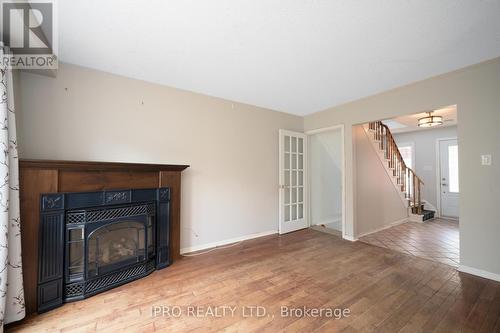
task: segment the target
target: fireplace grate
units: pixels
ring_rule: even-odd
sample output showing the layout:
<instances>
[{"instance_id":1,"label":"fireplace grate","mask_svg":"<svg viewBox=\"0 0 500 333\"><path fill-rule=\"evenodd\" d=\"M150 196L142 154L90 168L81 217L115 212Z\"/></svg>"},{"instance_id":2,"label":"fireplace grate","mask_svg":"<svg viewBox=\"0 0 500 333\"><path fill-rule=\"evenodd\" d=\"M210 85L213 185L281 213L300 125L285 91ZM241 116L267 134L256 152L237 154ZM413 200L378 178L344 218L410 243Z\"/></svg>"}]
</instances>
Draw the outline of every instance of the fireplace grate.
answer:
<instances>
[{"instance_id":1,"label":"fireplace grate","mask_svg":"<svg viewBox=\"0 0 500 333\"><path fill-rule=\"evenodd\" d=\"M74 212L70 212L72 213L68 213L67 216L66 223L71 224L78 224L85 223L85 212L79 212L81 213Z\"/></svg>"},{"instance_id":2,"label":"fireplace grate","mask_svg":"<svg viewBox=\"0 0 500 333\"><path fill-rule=\"evenodd\" d=\"M149 262L136 266L99 278L90 281L86 283L85 289L85 293L91 293L97 290L101 290L106 288L132 279L140 275L146 274L154 270L155 266L154 260Z\"/></svg>"},{"instance_id":3,"label":"fireplace grate","mask_svg":"<svg viewBox=\"0 0 500 333\"><path fill-rule=\"evenodd\" d=\"M119 208L96 210L89 210L85 212L77 212L73 211L67 213L66 218L66 224L77 224L107 220L123 217L143 215L155 215L155 205L151 203L152 204L139 205L127 207Z\"/></svg>"},{"instance_id":4,"label":"fireplace grate","mask_svg":"<svg viewBox=\"0 0 500 333\"><path fill-rule=\"evenodd\" d=\"M70 284L66 285L66 289L65 292L66 298L80 296L82 296L84 291L84 284L82 283L76 283L74 284Z\"/></svg>"},{"instance_id":5,"label":"fireplace grate","mask_svg":"<svg viewBox=\"0 0 500 333\"><path fill-rule=\"evenodd\" d=\"M123 282L126 282L149 273L155 269L154 259L146 263L126 269L122 271L111 274L107 276L90 281L86 283L75 283L66 285L65 290L65 297L67 301L73 299L76 297L80 298L84 296L84 294L89 294L111 287L118 285Z\"/></svg>"}]
</instances>

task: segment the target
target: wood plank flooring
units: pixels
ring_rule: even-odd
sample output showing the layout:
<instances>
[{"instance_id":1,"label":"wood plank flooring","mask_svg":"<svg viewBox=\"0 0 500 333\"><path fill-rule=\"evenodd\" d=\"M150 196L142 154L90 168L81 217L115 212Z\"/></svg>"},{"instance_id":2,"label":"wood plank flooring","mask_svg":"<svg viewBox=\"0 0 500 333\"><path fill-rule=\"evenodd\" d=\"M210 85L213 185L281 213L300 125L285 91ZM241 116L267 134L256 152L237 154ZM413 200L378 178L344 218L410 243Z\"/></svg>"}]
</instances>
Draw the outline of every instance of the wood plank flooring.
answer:
<instances>
[{"instance_id":1,"label":"wood plank flooring","mask_svg":"<svg viewBox=\"0 0 500 333\"><path fill-rule=\"evenodd\" d=\"M233 247L194 257L185 257L170 267L139 280L79 302L69 303L53 311L26 319L20 324L8 326L7 331L16 332L258 332L500 332L500 283L458 272L451 266L359 242L352 243L331 235L308 229L281 236L270 236L248 241ZM336 319L324 315L320 317L280 316L280 306L296 307L350 309L350 316ZM206 309L210 307L235 306L235 315L200 318L186 312L190 306ZM179 306L182 312L180 317L151 315L153 306ZM251 316L248 310L251 306L260 306L266 311L264 316Z\"/></svg>"}]
</instances>

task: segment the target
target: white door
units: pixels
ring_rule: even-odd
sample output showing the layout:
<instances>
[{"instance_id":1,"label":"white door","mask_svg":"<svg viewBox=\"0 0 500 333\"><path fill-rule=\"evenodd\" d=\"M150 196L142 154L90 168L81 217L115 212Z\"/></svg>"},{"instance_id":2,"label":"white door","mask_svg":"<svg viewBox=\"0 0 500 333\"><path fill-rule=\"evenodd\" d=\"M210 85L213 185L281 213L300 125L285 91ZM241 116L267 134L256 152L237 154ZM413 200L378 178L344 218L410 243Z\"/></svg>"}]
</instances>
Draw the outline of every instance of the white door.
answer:
<instances>
[{"instance_id":1,"label":"white door","mask_svg":"<svg viewBox=\"0 0 500 333\"><path fill-rule=\"evenodd\" d=\"M440 169L440 190L441 216L445 217L458 218L459 214L459 186L458 153L458 144L456 139L450 139L448 140L443 140L439 141Z\"/></svg>"},{"instance_id":2,"label":"white door","mask_svg":"<svg viewBox=\"0 0 500 333\"><path fill-rule=\"evenodd\" d=\"M279 175L280 179L279 194L279 202L280 206L279 215L279 233L281 234L305 228L307 227L305 199L306 197L306 164L307 158L306 153L306 134L281 130L279 132Z\"/></svg>"}]
</instances>

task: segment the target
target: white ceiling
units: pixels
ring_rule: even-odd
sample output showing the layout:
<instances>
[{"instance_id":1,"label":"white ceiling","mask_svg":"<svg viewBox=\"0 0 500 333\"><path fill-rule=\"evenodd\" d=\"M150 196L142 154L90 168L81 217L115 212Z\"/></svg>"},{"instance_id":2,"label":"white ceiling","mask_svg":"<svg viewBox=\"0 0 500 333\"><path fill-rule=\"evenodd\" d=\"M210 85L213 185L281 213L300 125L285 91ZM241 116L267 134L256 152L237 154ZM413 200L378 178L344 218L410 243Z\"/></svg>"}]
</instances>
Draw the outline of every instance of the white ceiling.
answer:
<instances>
[{"instance_id":1,"label":"white ceiling","mask_svg":"<svg viewBox=\"0 0 500 333\"><path fill-rule=\"evenodd\" d=\"M388 120L382 121L388 126L392 133L401 133L406 132L428 130L437 129L442 127L455 126L457 125L457 109L455 105L433 110L431 115L443 117L443 125L438 126L434 127L418 127L418 119L428 116L426 112L420 113L396 117Z\"/></svg>"},{"instance_id":2,"label":"white ceiling","mask_svg":"<svg viewBox=\"0 0 500 333\"><path fill-rule=\"evenodd\" d=\"M307 1L253 0L220 0L204 1L182 0L169 1L161 0L65 0L59 2L59 55L61 61L214 96L296 114L303 115L486 60L500 56L500 0L446 0L434 1L412 0Z\"/></svg>"}]
</instances>

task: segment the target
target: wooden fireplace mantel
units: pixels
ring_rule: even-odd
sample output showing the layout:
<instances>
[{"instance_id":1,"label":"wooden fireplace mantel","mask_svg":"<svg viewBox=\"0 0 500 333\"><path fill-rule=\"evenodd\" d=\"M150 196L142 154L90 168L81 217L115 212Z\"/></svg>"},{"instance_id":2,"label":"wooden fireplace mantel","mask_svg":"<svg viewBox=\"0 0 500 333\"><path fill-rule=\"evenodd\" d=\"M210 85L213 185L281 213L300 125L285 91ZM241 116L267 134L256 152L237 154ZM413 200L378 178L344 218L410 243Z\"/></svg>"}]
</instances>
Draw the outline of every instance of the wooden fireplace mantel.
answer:
<instances>
[{"instance_id":1,"label":"wooden fireplace mantel","mask_svg":"<svg viewBox=\"0 0 500 333\"><path fill-rule=\"evenodd\" d=\"M40 194L45 193L94 191L117 189L171 187L170 246L171 252L171 261L180 258L180 211L181 173L189 165L173 165L103 162L62 161L58 160L32 160L23 159L19 160L20 178L21 230L23 263L23 274L26 308L28 314L36 311L37 305L38 249L38 230L40 215Z\"/></svg>"}]
</instances>

